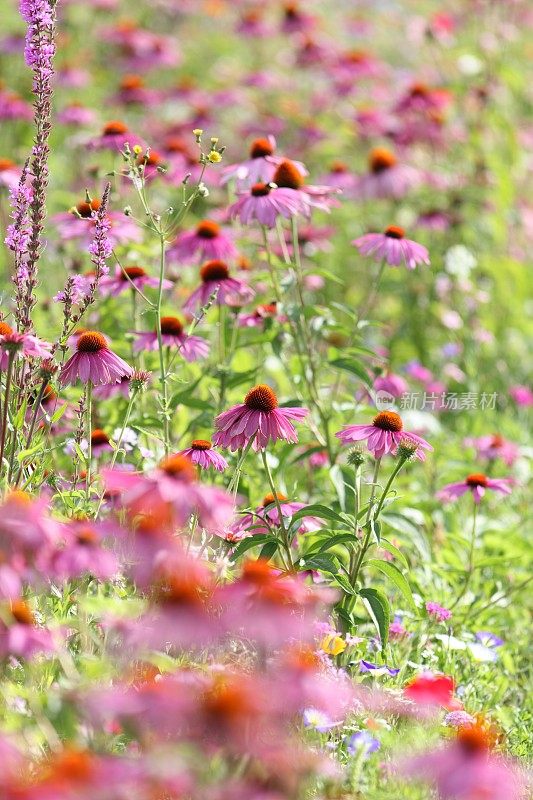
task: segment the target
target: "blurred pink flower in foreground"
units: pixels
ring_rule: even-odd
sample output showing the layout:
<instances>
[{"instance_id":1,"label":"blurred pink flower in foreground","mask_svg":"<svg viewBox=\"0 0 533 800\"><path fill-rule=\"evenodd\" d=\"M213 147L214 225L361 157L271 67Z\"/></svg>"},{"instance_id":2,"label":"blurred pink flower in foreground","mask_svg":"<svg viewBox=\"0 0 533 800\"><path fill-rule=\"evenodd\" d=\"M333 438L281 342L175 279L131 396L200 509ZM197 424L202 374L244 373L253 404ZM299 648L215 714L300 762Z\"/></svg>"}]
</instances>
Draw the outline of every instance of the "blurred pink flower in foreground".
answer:
<instances>
[{"instance_id":1,"label":"blurred pink flower in foreground","mask_svg":"<svg viewBox=\"0 0 533 800\"><path fill-rule=\"evenodd\" d=\"M399 765L399 771L410 778L426 780L434 784L441 800L500 800L517 800L523 796L524 782L515 765L498 755L491 752L491 732L478 723L460 726L456 738L450 743L435 750L424 753L409 759Z\"/></svg>"}]
</instances>

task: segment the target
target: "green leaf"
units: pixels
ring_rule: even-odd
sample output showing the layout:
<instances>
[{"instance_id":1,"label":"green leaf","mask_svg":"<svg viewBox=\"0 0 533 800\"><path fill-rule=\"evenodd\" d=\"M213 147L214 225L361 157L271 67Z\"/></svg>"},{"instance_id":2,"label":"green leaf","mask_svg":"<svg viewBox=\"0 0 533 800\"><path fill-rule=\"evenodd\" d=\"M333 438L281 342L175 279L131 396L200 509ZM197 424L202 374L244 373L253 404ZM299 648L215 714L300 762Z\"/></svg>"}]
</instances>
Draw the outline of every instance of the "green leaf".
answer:
<instances>
[{"instance_id":1,"label":"green leaf","mask_svg":"<svg viewBox=\"0 0 533 800\"><path fill-rule=\"evenodd\" d=\"M274 540L273 536L269 534L258 534L246 538L239 542L231 555L232 561L235 561L246 552L254 547L261 545Z\"/></svg>"},{"instance_id":2,"label":"green leaf","mask_svg":"<svg viewBox=\"0 0 533 800\"><path fill-rule=\"evenodd\" d=\"M366 588L362 588L359 593L378 631L381 640L382 652L384 651L388 641L390 621L390 608L388 600L384 592L380 589Z\"/></svg>"},{"instance_id":3,"label":"green leaf","mask_svg":"<svg viewBox=\"0 0 533 800\"><path fill-rule=\"evenodd\" d=\"M311 516L316 516L320 518L342 523L344 526L347 522L338 513L327 507L319 504L313 504L300 509L292 518L293 522L304 517Z\"/></svg>"},{"instance_id":4,"label":"green leaf","mask_svg":"<svg viewBox=\"0 0 533 800\"><path fill-rule=\"evenodd\" d=\"M68 403L64 403L64 404L58 407L54 413L51 418L51 424L54 424L58 422L66 411L68 407Z\"/></svg>"},{"instance_id":5,"label":"green leaf","mask_svg":"<svg viewBox=\"0 0 533 800\"><path fill-rule=\"evenodd\" d=\"M263 559L270 559L274 554L277 550L279 546L279 542L274 539L274 540L267 542L262 549L259 557Z\"/></svg>"},{"instance_id":6,"label":"green leaf","mask_svg":"<svg viewBox=\"0 0 533 800\"><path fill-rule=\"evenodd\" d=\"M353 533L341 533L333 536L326 540L327 541L322 542L318 552L321 553L338 545L350 543L355 544L357 541Z\"/></svg>"},{"instance_id":7,"label":"green leaf","mask_svg":"<svg viewBox=\"0 0 533 800\"><path fill-rule=\"evenodd\" d=\"M354 597L357 593L350 584L347 578L341 572L335 576L335 583L340 586L345 593Z\"/></svg>"},{"instance_id":8,"label":"green leaf","mask_svg":"<svg viewBox=\"0 0 533 800\"><path fill-rule=\"evenodd\" d=\"M398 568L394 564L378 559L370 559L363 563L368 566L373 566L389 578L396 586L402 594L408 605L410 610L418 617L418 610L414 602L411 590L407 580Z\"/></svg>"},{"instance_id":9,"label":"green leaf","mask_svg":"<svg viewBox=\"0 0 533 800\"><path fill-rule=\"evenodd\" d=\"M18 453L16 458L18 463L22 463L25 459L30 457L34 455L43 449L43 442L41 441L32 447L28 449L22 451Z\"/></svg>"},{"instance_id":10,"label":"green leaf","mask_svg":"<svg viewBox=\"0 0 533 800\"><path fill-rule=\"evenodd\" d=\"M394 545L388 540L384 538L381 538L380 543L380 547L388 552L400 561L405 568L409 570L409 565L407 560L404 554Z\"/></svg>"},{"instance_id":11,"label":"green leaf","mask_svg":"<svg viewBox=\"0 0 533 800\"><path fill-rule=\"evenodd\" d=\"M364 366L358 361L345 358L338 358L329 362L330 366L350 372L361 379L365 384L370 385L371 383L368 373Z\"/></svg>"},{"instance_id":12,"label":"green leaf","mask_svg":"<svg viewBox=\"0 0 533 800\"><path fill-rule=\"evenodd\" d=\"M332 557L322 554L318 554L304 560L301 569L313 569L327 572L335 576L337 575L339 569L337 561Z\"/></svg>"}]
</instances>

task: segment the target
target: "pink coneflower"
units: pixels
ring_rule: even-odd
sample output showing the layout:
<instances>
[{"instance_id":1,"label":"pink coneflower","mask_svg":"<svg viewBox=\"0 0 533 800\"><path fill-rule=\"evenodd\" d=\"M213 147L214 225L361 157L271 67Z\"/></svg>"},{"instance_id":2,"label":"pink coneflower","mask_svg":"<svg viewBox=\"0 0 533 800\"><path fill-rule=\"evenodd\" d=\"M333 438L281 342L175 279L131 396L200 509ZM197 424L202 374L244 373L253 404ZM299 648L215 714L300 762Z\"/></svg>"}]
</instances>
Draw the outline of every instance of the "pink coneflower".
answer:
<instances>
[{"instance_id":1,"label":"pink coneflower","mask_svg":"<svg viewBox=\"0 0 533 800\"><path fill-rule=\"evenodd\" d=\"M345 163L336 159L330 166L330 170L324 177L325 182L330 188L339 190L346 196L353 196L356 185L356 178Z\"/></svg>"},{"instance_id":2,"label":"pink coneflower","mask_svg":"<svg viewBox=\"0 0 533 800\"><path fill-rule=\"evenodd\" d=\"M433 447L425 440L413 433L404 431L402 419L395 411L383 411L376 415L370 425L354 425L345 427L342 431L337 432L336 436L345 444L366 440L369 451L377 458L381 458L388 453L395 454L401 441L405 439L410 441L417 446L416 456L421 460L425 460L425 456L420 448L431 451Z\"/></svg>"},{"instance_id":3,"label":"pink coneflower","mask_svg":"<svg viewBox=\"0 0 533 800\"><path fill-rule=\"evenodd\" d=\"M148 513L163 524L171 522L179 527L185 526L192 515L196 513L200 525L206 529L215 531L225 527L230 522L233 515L234 503L232 496L217 487L198 484L196 467L190 459L182 455L174 454L163 460L156 469L144 475L124 470L103 470L102 473L107 489L113 492L119 492L119 503L128 509L133 516Z\"/></svg>"},{"instance_id":4,"label":"pink coneflower","mask_svg":"<svg viewBox=\"0 0 533 800\"><path fill-rule=\"evenodd\" d=\"M494 434L475 438L468 438L464 440L464 445L476 448L478 458L482 458L491 461L501 458L508 466L512 466L518 457L519 453L519 449L517 445L498 434Z\"/></svg>"},{"instance_id":5,"label":"pink coneflower","mask_svg":"<svg viewBox=\"0 0 533 800\"><path fill-rule=\"evenodd\" d=\"M212 260L205 263L200 270L201 285L195 289L184 304L183 308L186 313L193 313L196 308L201 308L207 304L211 296L215 294L214 302L218 305L240 306L251 300L255 293L253 289L243 281L230 276L229 268L225 262L218 260Z\"/></svg>"},{"instance_id":6,"label":"pink coneflower","mask_svg":"<svg viewBox=\"0 0 533 800\"><path fill-rule=\"evenodd\" d=\"M434 619L439 622L445 621L451 618L452 614L450 610L440 606L437 602L430 601L425 603L425 607L429 617Z\"/></svg>"},{"instance_id":7,"label":"pink coneflower","mask_svg":"<svg viewBox=\"0 0 533 800\"><path fill-rule=\"evenodd\" d=\"M421 263L430 264L428 250L423 246L411 240L404 238L404 230L397 226L390 226L382 233L370 233L356 239L351 242L363 256L373 256L376 261L384 261L391 266L399 266L404 263L407 269L411 270Z\"/></svg>"},{"instance_id":8,"label":"pink coneflower","mask_svg":"<svg viewBox=\"0 0 533 800\"><path fill-rule=\"evenodd\" d=\"M0 187L3 186L9 189L16 187L18 185L21 174L21 170L14 162L9 159L4 158L0 158Z\"/></svg>"},{"instance_id":9,"label":"pink coneflower","mask_svg":"<svg viewBox=\"0 0 533 800\"><path fill-rule=\"evenodd\" d=\"M281 27L282 32L290 34L297 33L304 33L309 31L315 27L317 21L316 17L308 14L303 11L299 3L293 1L284 3L283 16Z\"/></svg>"},{"instance_id":10,"label":"pink coneflower","mask_svg":"<svg viewBox=\"0 0 533 800\"><path fill-rule=\"evenodd\" d=\"M31 334L23 334L15 332L7 323L0 321L0 370L6 369L9 359L9 354L18 355L28 358L48 358L51 353L52 345L41 340L37 337Z\"/></svg>"},{"instance_id":11,"label":"pink coneflower","mask_svg":"<svg viewBox=\"0 0 533 800\"><path fill-rule=\"evenodd\" d=\"M269 228L274 227L278 218L291 218L300 214L308 214L308 205L303 202L303 197L293 189L285 188L278 188L274 183L255 183L248 192L241 193L236 202L229 207L227 216L231 219L238 218L242 225L247 225L254 221Z\"/></svg>"},{"instance_id":12,"label":"pink coneflower","mask_svg":"<svg viewBox=\"0 0 533 800\"><path fill-rule=\"evenodd\" d=\"M200 337L187 335L184 331L183 324L177 317L171 316L161 317L161 337L164 346L179 349L180 353L186 361L193 362L208 356L209 352L209 343ZM133 332L136 338L133 349L136 353L141 350L158 350L158 341L157 328L152 331L144 332Z\"/></svg>"},{"instance_id":13,"label":"pink coneflower","mask_svg":"<svg viewBox=\"0 0 533 800\"><path fill-rule=\"evenodd\" d=\"M151 89L147 88L143 79L140 75L131 73L126 75L121 79L118 92L111 99L112 104L137 105L147 106L152 105L158 100L158 93Z\"/></svg>"},{"instance_id":14,"label":"pink coneflower","mask_svg":"<svg viewBox=\"0 0 533 800\"><path fill-rule=\"evenodd\" d=\"M64 525L62 530L63 538L62 547L53 554L51 561L51 568L55 576L62 578L75 578L90 573L100 580L105 581L113 577L118 572L119 566L116 554L102 546L104 541L108 536L115 542L120 530L117 526L112 526L109 522L99 523L84 519L75 519Z\"/></svg>"},{"instance_id":15,"label":"pink coneflower","mask_svg":"<svg viewBox=\"0 0 533 800\"><path fill-rule=\"evenodd\" d=\"M126 362L110 350L106 339L102 334L96 331L85 331L77 338L76 351L64 365L60 374L60 381L61 385L75 384L79 379L84 383L91 382L94 386L112 383L119 383L125 375L130 376L133 370Z\"/></svg>"},{"instance_id":16,"label":"pink coneflower","mask_svg":"<svg viewBox=\"0 0 533 800\"><path fill-rule=\"evenodd\" d=\"M95 397L101 400L106 400L120 395L126 399L128 399L130 394L130 375L124 375L118 383L110 384L105 384L94 388L94 397Z\"/></svg>"},{"instance_id":17,"label":"pink coneflower","mask_svg":"<svg viewBox=\"0 0 533 800\"><path fill-rule=\"evenodd\" d=\"M97 457L105 452L113 452L113 448L110 442L110 438L104 430L99 428L92 429L91 438L91 451L93 456Z\"/></svg>"},{"instance_id":18,"label":"pink coneflower","mask_svg":"<svg viewBox=\"0 0 533 800\"><path fill-rule=\"evenodd\" d=\"M229 449L233 452L247 445L250 439L254 439L253 446L256 451L264 449L270 441L274 442L279 439L294 443L297 442L297 434L290 420L301 420L308 414L308 410L300 407L287 408L278 406L278 400L273 390L268 385L260 384L251 389L247 394L243 403L235 406L219 415L215 421L216 431L213 437L213 443Z\"/></svg>"},{"instance_id":19,"label":"pink coneflower","mask_svg":"<svg viewBox=\"0 0 533 800\"><path fill-rule=\"evenodd\" d=\"M490 489L505 494L511 494L510 479L505 478L493 479L481 473L474 473L469 475L462 481L447 485L437 492L437 498L445 502L449 502L461 496L470 490L477 505L485 493L486 489Z\"/></svg>"},{"instance_id":20,"label":"pink coneflower","mask_svg":"<svg viewBox=\"0 0 533 800\"><path fill-rule=\"evenodd\" d=\"M237 316L237 324L241 327L247 327L264 328L266 320L275 318L277 314L277 303L273 301L273 303L261 305L256 307L252 313L242 313ZM286 318L277 317L280 321L284 321Z\"/></svg>"},{"instance_id":21,"label":"pink coneflower","mask_svg":"<svg viewBox=\"0 0 533 800\"><path fill-rule=\"evenodd\" d=\"M258 8L252 8L243 11L239 21L236 26L236 32L250 38L265 38L273 33L269 25L265 23L262 11Z\"/></svg>"},{"instance_id":22,"label":"pink coneflower","mask_svg":"<svg viewBox=\"0 0 533 800\"><path fill-rule=\"evenodd\" d=\"M267 534L272 526L280 525L279 513L274 495L270 493L264 497L261 505L256 508L254 513L244 514L234 523L230 527L230 533L238 539L239 535L246 532L250 535ZM276 492L276 496L280 505L282 517L290 519L300 510L305 507L304 503L291 501L283 494ZM297 530L300 534L320 530L323 526L323 522L316 517L306 516L299 520Z\"/></svg>"},{"instance_id":23,"label":"pink coneflower","mask_svg":"<svg viewBox=\"0 0 533 800\"><path fill-rule=\"evenodd\" d=\"M34 615L24 600L20 599L11 602L10 607L11 620L7 624L2 620L0 624L0 658L6 658L12 656L29 659L36 653L52 653L55 649L51 633L46 629L37 627Z\"/></svg>"},{"instance_id":24,"label":"pink coneflower","mask_svg":"<svg viewBox=\"0 0 533 800\"><path fill-rule=\"evenodd\" d=\"M207 219L200 221L194 230L181 232L167 252L170 261L181 261L188 264L197 259L201 261L208 260L230 260L235 258L238 252L230 235L222 230L216 222Z\"/></svg>"},{"instance_id":25,"label":"pink coneflower","mask_svg":"<svg viewBox=\"0 0 533 800\"><path fill-rule=\"evenodd\" d=\"M204 469L212 467L219 472L223 472L228 466L226 459L213 448L211 442L207 440L193 440L189 448L182 450L178 454L190 458L192 462Z\"/></svg>"},{"instance_id":26,"label":"pink coneflower","mask_svg":"<svg viewBox=\"0 0 533 800\"><path fill-rule=\"evenodd\" d=\"M143 290L145 286L159 287L159 279L148 275L146 271L140 266L133 265L123 267L117 266L113 275L104 276L99 283L99 289L104 296L117 296L127 290L131 290L135 287ZM163 289L170 289L173 285L171 281L163 279Z\"/></svg>"},{"instance_id":27,"label":"pink coneflower","mask_svg":"<svg viewBox=\"0 0 533 800\"><path fill-rule=\"evenodd\" d=\"M394 109L395 113L400 114L412 113L415 112L420 113L437 112L441 113L450 103L451 97L450 93L446 90L438 88L433 88L422 82L414 82L397 103Z\"/></svg>"},{"instance_id":28,"label":"pink coneflower","mask_svg":"<svg viewBox=\"0 0 533 800\"><path fill-rule=\"evenodd\" d=\"M123 151L127 142L131 149L136 145L141 145L144 149L146 146L142 139L131 132L123 121L114 120L105 124L100 135L87 142L89 148L98 150L105 149Z\"/></svg>"},{"instance_id":29,"label":"pink coneflower","mask_svg":"<svg viewBox=\"0 0 533 800\"><path fill-rule=\"evenodd\" d=\"M339 189L335 187L310 185L305 183L304 178L293 161L285 160L276 168L272 181L279 189L291 190L296 191L306 207L306 216L310 216L311 208L315 207L321 210L329 212L332 207L339 204L330 195L341 193Z\"/></svg>"},{"instance_id":30,"label":"pink coneflower","mask_svg":"<svg viewBox=\"0 0 533 800\"><path fill-rule=\"evenodd\" d=\"M255 183L266 183L270 182L278 165L284 161L283 157L274 155L276 147L276 139L272 136L255 139L251 144L248 160L227 166L221 172L221 185L232 179L236 180L236 191L239 192L250 189ZM294 161L295 166L302 176L306 175L307 171L301 162Z\"/></svg>"},{"instance_id":31,"label":"pink coneflower","mask_svg":"<svg viewBox=\"0 0 533 800\"><path fill-rule=\"evenodd\" d=\"M399 199L405 196L410 190L421 182L420 171L413 167L399 163L395 155L385 148L377 148L370 152L368 173L360 177L357 183L357 189L365 199L378 198L390 198Z\"/></svg>"},{"instance_id":32,"label":"pink coneflower","mask_svg":"<svg viewBox=\"0 0 533 800\"><path fill-rule=\"evenodd\" d=\"M95 120L95 112L91 109L84 106L77 102L72 102L67 105L56 115L59 122L65 125L70 125L78 127L90 126Z\"/></svg>"},{"instance_id":33,"label":"pink coneflower","mask_svg":"<svg viewBox=\"0 0 533 800\"><path fill-rule=\"evenodd\" d=\"M90 200L85 200L72 207L69 211L57 214L52 218L57 227L60 238L67 241L77 240L89 247L94 238L94 232L97 212L100 206L100 202L97 198ZM109 211L106 215L106 222L110 224L107 234L111 246L126 244L132 242L139 242L142 238L142 232L135 222L121 212Z\"/></svg>"},{"instance_id":34,"label":"pink coneflower","mask_svg":"<svg viewBox=\"0 0 533 800\"><path fill-rule=\"evenodd\" d=\"M491 752L496 735L494 731L479 722L474 722L460 726L454 740L441 747L406 760L399 766L402 773L416 780L424 779L433 783L441 800L472 800L483 798L483 800L518 800L524 796L524 780L514 764L498 755Z\"/></svg>"}]
</instances>

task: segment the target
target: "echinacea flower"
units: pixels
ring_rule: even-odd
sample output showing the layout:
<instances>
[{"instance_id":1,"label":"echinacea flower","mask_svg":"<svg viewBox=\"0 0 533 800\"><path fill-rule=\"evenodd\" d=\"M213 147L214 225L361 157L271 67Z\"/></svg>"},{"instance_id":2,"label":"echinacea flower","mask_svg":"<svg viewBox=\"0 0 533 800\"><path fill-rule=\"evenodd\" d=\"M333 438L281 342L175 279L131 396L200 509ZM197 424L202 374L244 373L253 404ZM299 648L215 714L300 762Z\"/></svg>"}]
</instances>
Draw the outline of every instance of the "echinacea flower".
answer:
<instances>
[{"instance_id":1,"label":"echinacea flower","mask_svg":"<svg viewBox=\"0 0 533 800\"><path fill-rule=\"evenodd\" d=\"M4 158L0 158L0 187L5 187L9 189L13 189L18 185L22 171L14 162L9 159Z\"/></svg>"},{"instance_id":2,"label":"echinacea flower","mask_svg":"<svg viewBox=\"0 0 533 800\"><path fill-rule=\"evenodd\" d=\"M237 249L230 235L222 229L219 224L211 220L206 219L199 222L194 230L181 232L168 250L169 261L182 262L188 264L197 259L201 261L210 260L220 260L225 261L233 259L237 256Z\"/></svg>"},{"instance_id":3,"label":"echinacea flower","mask_svg":"<svg viewBox=\"0 0 533 800\"><path fill-rule=\"evenodd\" d=\"M201 468L206 469L212 467L219 472L223 472L228 466L226 459L221 454L214 450L210 441L206 440L193 440L189 448L184 449L177 454L191 458L191 461Z\"/></svg>"},{"instance_id":4,"label":"echinacea flower","mask_svg":"<svg viewBox=\"0 0 533 800\"><path fill-rule=\"evenodd\" d=\"M399 199L404 197L409 190L421 183L421 174L416 168L400 163L395 155L385 148L377 148L370 152L368 163L368 173L360 177L357 182L357 191L366 199L379 198L377 199L388 198Z\"/></svg>"},{"instance_id":5,"label":"echinacea flower","mask_svg":"<svg viewBox=\"0 0 533 800\"><path fill-rule=\"evenodd\" d=\"M9 360L9 354L22 356L28 358L48 358L51 353L52 345L41 340L37 337L28 333L17 333L6 323L2 321L0 324L0 370L5 369Z\"/></svg>"},{"instance_id":6,"label":"echinacea flower","mask_svg":"<svg viewBox=\"0 0 533 800\"><path fill-rule=\"evenodd\" d=\"M177 348L182 356L186 361L191 362L207 357L209 353L209 343L202 338L197 336L188 335L184 332L183 324L177 317L171 316L161 317L161 337L163 345L167 347ZM142 350L158 350L158 340L157 329L145 332L134 332L135 340L133 348L136 353Z\"/></svg>"},{"instance_id":7,"label":"echinacea flower","mask_svg":"<svg viewBox=\"0 0 533 800\"><path fill-rule=\"evenodd\" d=\"M370 233L351 241L363 256L373 256L376 261L384 261L391 266L400 266L403 262L408 269L412 271L419 263L430 264L428 251L425 247L411 240L404 238L404 230L397 226L389 226L384 233Z\"/></svg>"},{"instance_id":8,"label":"echinacea flower","mask_svg":"<svg viewBox=\"0 0 533 800\"><path fill-rule=\"evenodd\" d=\"M278 438L293 443L297 442L297 433L291 422L292 419L301 420L308 414L308 410L302 407L280 408L275 392L268 385L260 384L251 389L246 395L244 403L236 405L219 415L215 421L216 431L213 437L213 443L234 451L244 447L253 439L253 448L257 451L265 448L271 440L273 444Z\"/></svg>"},{"instance_id":9,"label":"echinacea flower","mask_svg":"<svg viewBox=\"0 0 533 800\"><path fill-rule=\"evenodd\" d=\"M277 167L272 179L272 183L278 187L278 191L282 189L295 191L306 207L306 216L310 216L311 208L315 207L321 210L329 212L332 207L339 204L330 196L341 192L340 188L329 186L318 186L305 183L304 178L294 162L286 159Z\"/></svg>"},{"instance_id":10,"label":"echinacea flower","mask_svg":"<svg viewBox=\"0 0 533 800\"><path fill-rule=\"evenodd\" d=\"M199 287L195 289L184 304L183 308L186 313L193 313L195 309L204 307L215 294L215 304L220 305L239 306L251 300L255 293L253 289L242 280L231 277L229 269L225 262L218 260L212 260L207 262L200 268L200 276L201 282Z\"/></svg>"},{"instance_id":11,"label":"echinacea flower","mask_svg":"<svg viewBox=\"0 0 533 800\"><path fill-rule=\"evenodd\" d=\"M439 798L443 800L473 800L478 797L487 800L518 800L524 796L524 780L513 763L492 752L494 734L478 722L459 726L455 739L443 746L408 759L400 765L400 772L416 780L424 779L434 784Z\"/></svg>"},{"instance_id":12,"label":"echinacea flower","mask_svg":"<svg viewBox=\"0 0 533 800\"><path fill-rule=\"evenodd\" d=\"M142 289L147 286L155 287L159 287L159 278L150 276L147 273L142 267L135 265L122 267L117 265L114 275L107 275L102 278L99 283L99 290L105 296L117 296L127 290ZM163 289L170 289L173 285L171 281L163 278Z\"/></svg>"},{"instance_id":13,"label":"echinacea flower","mask_svg":"<svg viewBox=\"0 0 533 800\"><path fill-rule=\"evenodd\" d=\"M237 192L249 189L256 183L267 183L271 181L277 166L283 161L283 157L274 155L277 142L273 136L268 137L255 139L250 146L249 158L245 161L224 167L221 176L221 185L233 179L236 181L235 186ZM300 173L305 176L307 171L301 162L293 162Z\"/></svg>"},{"instance_id":14,"label":"echinacea flower","mask_svg":"<svg viewBox=\"0 0 533 800\"><path fill-rule=\"evenodd\" d=\"M487 489L493 490L503 494L511 494L510 479L506 478L493 479L481 473L472 473L462 481L446 485L437 493L436 497L444 502L449 502L461 496L471 490L475 504L479 504Z\"/></svg>"},{"instance_id":15,"label":"echinacea flower","mask_svg":"<svg viewBox=\"0 0 533 800\"><path fill-rule=\"evenodd\" d=\"M271 492L264 497L261 505L256 508L254 512L245 514L230 526L229 532L233 538L246 532L251 535L265 534L269 532L269 527L280 525L280 517L275 497ZM305 503L288 501L287 497L279 492L276 492L276 498L279 503L282 516L287 519L291 518L304 507ZM323 527L322 521L316 517L310 515L299 519L297 529L298 533L306 533L318 530Z\"/></svg>"},{"instance_id":16,"label":"echinacea flower","mask_svg":"<svg viewBox=\"0 0 533 800\"><path fill-rule=\"evenodd\" d=\"M100 200L95 198L91 200L83 200L67 211L58 213L52 218L57 227L61 239L79 241L88 247L93 241L98 210L100 206ZM142 232L136 222L122 212L108 210L105 220L108 225L106 234L112 247L133 242L139 242L142 238Z\"/></svg>"},{"instance_id":17,"label":"echinacea flower","mask_svg":"<svg viewBox=\"0 0 533 800\"><path fill-rule=\"evenodd\" d=\"M234 508L233 498L223 490L216 487L200 484L197 479L197 471L192 460L183 455L175 454L164 459L157 468L145 474L141 474L120 469L103 470L102 473L107 489L120 492L119 503L130 511L132 516L149 513L159 519L173 522L180 528L186 525L192 515L196 514L200 525L206 529L215 531L225 527L231 520Z\"/></svg>"},{"instance_id":18,"label":"echinacea flower","mask_svg":"<svg viewBox=\"0 0 533 800\"><path fill-rule=\"evenodd\" d=\"M421 449L432 451L433 447L424 439L413 433L404 431L402 418L394 411L383 411L376 415L370 425L356 425L348 426L335 434L344 444L366 440L368 449L376 458L381 458L388 453L395 454L402 439L410 440L413 444L417 445L416 456L419 460L424 460L425 456Z\"/></svg>"},{"instance_id":19,"label":"echinacea flower","mask_svg":"<svg viewBox=\"0 0 533 800\"><path fill-rule=\"evenodd\" d=\"M119 567L118 559L115 553L103 546L105 539L109 538L115 543L120 530L117 526L107 522L96 522L84 519L75 519L62 526L62 546L51 556L51 569L54 575L63 578L75 578L90 574L102 581L108 580L118 573Z\"/></svg>"},{"instance_id":20,"label":"echinacea flower","mask_svg":"<svg viewBox=\"0 0 533 800\"><path fill-rule=\"evenodd\" d=\"M91 433L91 449L92 455L96 457L105 452L113 452L113 446L111 445L109 435L102 429L98 428L94 428Z\"/></svg>"},{"instance_id":21,"label":"echinacea flower","mask_svg":"<svg viewBox=\"0 0 533 800\"><path fill-rule=\"evenodd\" d=\"M228 217L232 219L238 219L244 226L256 221L261 225L271 228L274 227L278 218L291 218L300 214L307 214L308 208L303 199L294 189L284 188L278 188L275 184L262 182L252 185L249 191L239 194L237 201L228 208Z\"/></svg>"},{"instance_id":22,"label":"echinacea flower","mask_svg":"<svg viewBox=\"0 0 533 800\"><path fill-rule=\"evenodd\" d=\"M96 331L85 331L77 338L76 351L63 366L59 379L62 386L75 384L80 379L84 384L89 382L95 386L112 383L119 383L124 376L130 376L133 371L131 367L111 350L104 335Z\"/></svg>"},{"instance_id":23,"label":"echinacea flower","mask_svg":"<svg viewBox=\"0 0 533 800\"><path fill-rule=\"evenodd\" d=\"M55 649L51 633L46 629L37 626L35 618L31 610L25 601L21 599L17 599L10 602L10 622L0 621L0 658L6 658L12 656L28 659L37 653L52 653Z\"/></svg>"},{"instance_id":24,"label":"echinacea flower","mask_svg":"<svg viewBox=\"0 0 533 800\"><path fill-rule=\"evenodd\" d=\"M477 452L477 457L492 461L501 458L507 466L512 466L519 454L519 447L499 434L494 434L475 438L471 438L465 439L464 444L475 448Z\"/></svg>"},{"instance_id":25,"label":"echinacea flower","mask_svg":"<svg viewBox=\"0 0 533 800\"><path fill-rule=\"evenodd\" d=\"M119 120L113 120L106 123L102 129L101 134L88 142L88 148L98 150L105 149L122 151L127 143L132 149L135 145L146 146L142 139L131 132L126 124Z\"/></svg>"}]
</instances>

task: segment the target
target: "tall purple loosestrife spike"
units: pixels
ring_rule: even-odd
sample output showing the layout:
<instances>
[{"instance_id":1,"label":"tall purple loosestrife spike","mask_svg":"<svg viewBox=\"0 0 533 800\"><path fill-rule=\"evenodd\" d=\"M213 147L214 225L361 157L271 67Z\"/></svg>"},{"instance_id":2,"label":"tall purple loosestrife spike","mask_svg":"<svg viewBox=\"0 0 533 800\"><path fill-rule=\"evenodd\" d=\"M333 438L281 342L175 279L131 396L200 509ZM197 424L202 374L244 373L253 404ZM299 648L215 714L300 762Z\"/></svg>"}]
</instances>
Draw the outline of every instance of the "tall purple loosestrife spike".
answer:
<instances>
[{"instance_id":1,"label":"tall purple loosestrife spike","mask_svg":"<svg viewBox=\"0 0 533 800\"><path fill-rule=\"evenodd\" d=\"M16 316L19 330L29 330L32 326L31 313L36 301L34 291L37 284L37 264L42 251L42 235L46 210L46 195L49 177L48 163L49 149L48 141L51 129L51 109L53 68L55 21L55 0L21 0L19 8L21 16L27 24L25 47L25 62L33 71L34 114L35 134L31 157L31 197L29 207L29 220L30 226L24 270L20 270L16 277L17 285L17 305ZM24 283L24 288L19 284Z\"/></svg>"},{"instance_id":2,"label":"tall purple loosestrife spike","mask_svg":"<svg viewBox=\"0 0 533 800\"><path fill-rule=\"evenodd\" d=\"M27 248L30 234L29 212L32 195L31 187L27 183L30 159L28 158L24 165L18 184L10 190L11 211L10 216L13 221L8 227L5 243L13 253L14 263L13 279L15 286L15 315L20 326L21 320L19 310L24 308L27 272L26 263Z\"/></svg>"},{"instance_id":3,"label":"tall purple loosestrife spike","mask_svg":"<svg viewBox=\"0 0 533 800\"><path fill-rule=\"evenodd\" d=\"M95 301L96 294L101 278L107 274L109 270L106 263L112 252L112 246L108 236L110 224L107 214L111 185L108 181L105 187L98 210L94 214L95 221L93 238L88 249L95 269L93 278L84 297L76 302L72 295L74 286L72 277L68 279L63 294L64 311L63 328L59 341L64 345L66 340L85 312ZM76 310L72 307L76 304L78 306Z\"/></svg>"}]
</instances>

